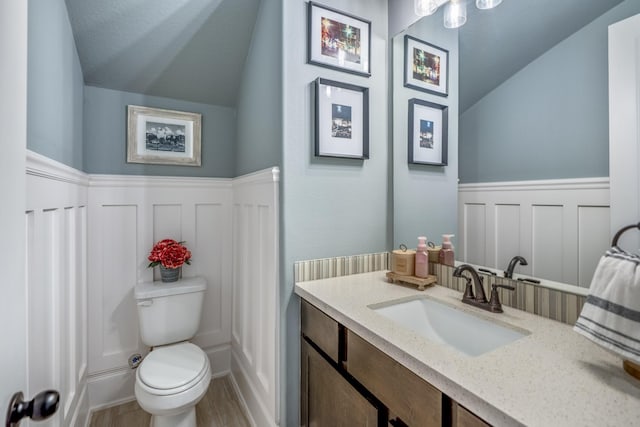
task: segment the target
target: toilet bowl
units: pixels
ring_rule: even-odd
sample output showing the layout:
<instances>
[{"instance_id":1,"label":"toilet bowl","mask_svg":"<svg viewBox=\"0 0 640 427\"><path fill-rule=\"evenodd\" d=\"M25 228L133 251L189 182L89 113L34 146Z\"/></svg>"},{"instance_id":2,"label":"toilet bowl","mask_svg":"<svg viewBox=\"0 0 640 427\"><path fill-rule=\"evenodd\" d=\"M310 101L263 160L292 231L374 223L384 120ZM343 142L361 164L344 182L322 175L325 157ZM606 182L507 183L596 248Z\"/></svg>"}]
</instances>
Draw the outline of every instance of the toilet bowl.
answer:
<instances>
[{"instance_id":1,"label":"toilet bowl","mask_svg":"<svg viewBox=\"0 0 640 427\"><path fill-rule=\"evenodd\" d=\"M157 348L146 357L138 368L136 375L135 390L135 396L141 408L152 415L151 427L192 427L196 426L195 413L195 406L206 393L211 379L211 373L209 359L201 349L193 344L187 342Z\"/></svg>"},{"instance_id":2,"label":"toilet bowl","mask_svg":"<svg viewBox=\"0 0 640 427\"><path fill-rule=\"evenodd\" d=\"M136 285L135 289L142 342L153 348L137 368L134 390L136 398L141 408L152 415L150 426L155 427L196 427L196 413L195 406L206 393L211 379L211 369L209 360L204 351L193 343L188 342L196 333L199 325L206 282L201 278L181 279L173 284L161 284L154 282L143 283Z\"/></svg>"}]
</instances>

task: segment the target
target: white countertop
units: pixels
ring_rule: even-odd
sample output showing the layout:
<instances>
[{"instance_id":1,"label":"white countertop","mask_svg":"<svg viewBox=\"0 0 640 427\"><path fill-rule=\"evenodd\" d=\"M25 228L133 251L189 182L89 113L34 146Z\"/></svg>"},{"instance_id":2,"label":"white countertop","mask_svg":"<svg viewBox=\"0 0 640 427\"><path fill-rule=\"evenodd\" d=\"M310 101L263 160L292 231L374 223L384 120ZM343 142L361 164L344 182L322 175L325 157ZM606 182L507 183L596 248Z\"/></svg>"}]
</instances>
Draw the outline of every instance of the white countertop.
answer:
<instances>
[{"instance_id":1,"label":"white countertop","mask_svg":"<svg viewBox=\"0 0 640 427\"><path fill-rule=\"evenodd\" d=\"M606 351L573 331L571 326L504 306L504 313L495 314L461 303L461 293L437 285L421 292L413 288L387 283L384 271L374 272L299 283L295 284L295 293L365 339L492 425L567 426L640 426L640 382L624 373L621 358ZM445 302L462 310L518 328L528 330L530 334L504 346L475 357L468 356L446 345L432 342L412 331L404 328L370 309L368 305L416 296L430 297Z\"/></svg>"}]
</instances>

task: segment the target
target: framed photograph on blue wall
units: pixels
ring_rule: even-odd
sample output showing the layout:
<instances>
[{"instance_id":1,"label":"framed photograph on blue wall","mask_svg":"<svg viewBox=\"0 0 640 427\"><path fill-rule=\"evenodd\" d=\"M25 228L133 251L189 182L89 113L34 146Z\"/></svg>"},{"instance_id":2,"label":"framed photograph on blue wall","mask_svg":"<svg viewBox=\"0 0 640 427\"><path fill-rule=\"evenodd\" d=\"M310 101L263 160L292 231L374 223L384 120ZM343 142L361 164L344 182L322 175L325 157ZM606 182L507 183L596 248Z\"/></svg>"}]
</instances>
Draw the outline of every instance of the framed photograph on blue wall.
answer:
<instances>
[{"instance_id":1,"label":"framed photograph on blue wall","mask_svg":"<svg viewBox=\"0 0 640 427\"><path fill-rule=\"evenodd\" d=\"M448 51L436 46L405 34L404 71L404 86L440 96L448 97Z\"/></svg>"},{"instance_id":2,"label":"framed photograph on blue wall","mask_svg":"<svg viewBox=\"0 0 640 427\"><path fill-rule=\"evenodd\" d=\"M369 133L368 88L319 78L315 82L315 155L321 157L337 157L357 159L369 159Z\"/></svg>"},{"instance_id":3,"label":"framed photograph on blue wall","mask_svg":"<svg viewBox=\"0 0 640 427\"><path fill-rule=\"evenodd\" d=\"M370 66L371 44L370 40L371 28L370 21L309 1L308 12L308 63L364 76L370 76Z\"/></svg>"},{"instance_id":4,"label":"framed photograph on blue wall","mask_svg":"<svg viewBox=\"0 0 640 427\"><path fill-rule=\"evenodd\" d=\"M408 143L408 162L411 164L418 164L442 166L447 166L448 134L448 107L414 98L409 100Z\"/></svg>"},{"instance_id":5,"label":"framed photograph on blue wall","mask_svg":"<svg viewBox=\"0 0 640 427\"><path fill-rule=\"evenodd\" d=\"M193 166L201 166L201 114L132 105L128 105L127 154L127 163L136 163Z\"/></svg>"}]
</instances>

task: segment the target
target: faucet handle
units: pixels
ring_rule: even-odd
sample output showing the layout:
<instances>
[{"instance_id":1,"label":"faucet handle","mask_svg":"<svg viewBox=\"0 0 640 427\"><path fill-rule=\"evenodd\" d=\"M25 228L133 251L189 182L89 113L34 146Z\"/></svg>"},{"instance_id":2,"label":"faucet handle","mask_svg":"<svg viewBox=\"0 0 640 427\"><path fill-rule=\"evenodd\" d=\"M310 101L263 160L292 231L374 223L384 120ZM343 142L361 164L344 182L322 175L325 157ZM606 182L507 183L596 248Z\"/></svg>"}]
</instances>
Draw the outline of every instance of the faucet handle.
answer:
<instances>
[{"instance_id":1,"label":"faucet handle","mask_svg":"<svg viewBox=\"0 0 640 427\"><path fill-rule=\"evenodd\" d=\"M501 303L499 299L497 288L502 288L514 291L513 290L517 289L513 286L500 284L492 284L492 288L490 298L489 304L490 308L490 311L499 313L503 312Z\"/></svg>"},{"instance_id":2,"label":"faucet handle","mask_svg":"<svg viewBox=\"0 0 640 427\"><path fill-rule=\"evenodd\" d=\"M474 299L473 286L472 279L468 277L463 276L466 280L465 293L464 291L463 299Z\"/></svg>"}]
</instances>

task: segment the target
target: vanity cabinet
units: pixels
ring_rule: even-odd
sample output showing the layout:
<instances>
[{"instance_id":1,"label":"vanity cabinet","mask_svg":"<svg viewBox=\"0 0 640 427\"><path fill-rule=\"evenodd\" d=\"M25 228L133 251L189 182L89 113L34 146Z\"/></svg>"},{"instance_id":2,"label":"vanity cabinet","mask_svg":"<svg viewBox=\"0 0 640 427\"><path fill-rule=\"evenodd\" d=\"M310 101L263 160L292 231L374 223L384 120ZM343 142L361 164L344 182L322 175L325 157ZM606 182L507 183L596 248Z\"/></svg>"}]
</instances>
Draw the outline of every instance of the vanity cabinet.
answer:
<instances>
[{"instance_id":1,"label":"vanity cabinet","mask_svg":"<svg viewBox=\"0 0 640 427\"><path fill-rule=\"evenodd\" d=\"M396 361L379 350L351 331L347 331L347 350L346 370L359 382L382 402L388 408L390 413L398 417L408 426L442 427L442 393Z\"/></svg>"},{"instance_id":2,"label":"vanity cabinet","mask_svg":"<svg viewBox=\"0 0 640 427\"><path fill-rule=\"evenodd\" d=\"M302 333L301 346L301 425L310 427L337 426L351 427L356 426L378 427L385 423L386 410L367 393L359 391L340 366L340 350L342 340L339 335L342 329L337 322L310 304L303 302L301 308L301 329Z\"/></svg>"},{"instance_id":3,"label":"vanity cabinet","mask_svg":"<svg viewBox=\"0 0 640 427\"><path fill-rule=\"evenodd\" d=\"M485 427L490 426L396 361L303 299L301 303L301 425L322 427L345 426L376 426L463 427Z\"/></svg>"},{"instance_id":4,"label":"vanity cabinet","mask_svg":"<svg viewBox=\"0 0 640 427\"><path fill-rule=\"evenodd\" d=\"M303 338L301 345L302 360L301 365L301 426L318 426L342 426L347 427L358 426L377 427L379 420L379 409L371 403L350 384L328 361Z\"/></svg>"}]
</instances>

